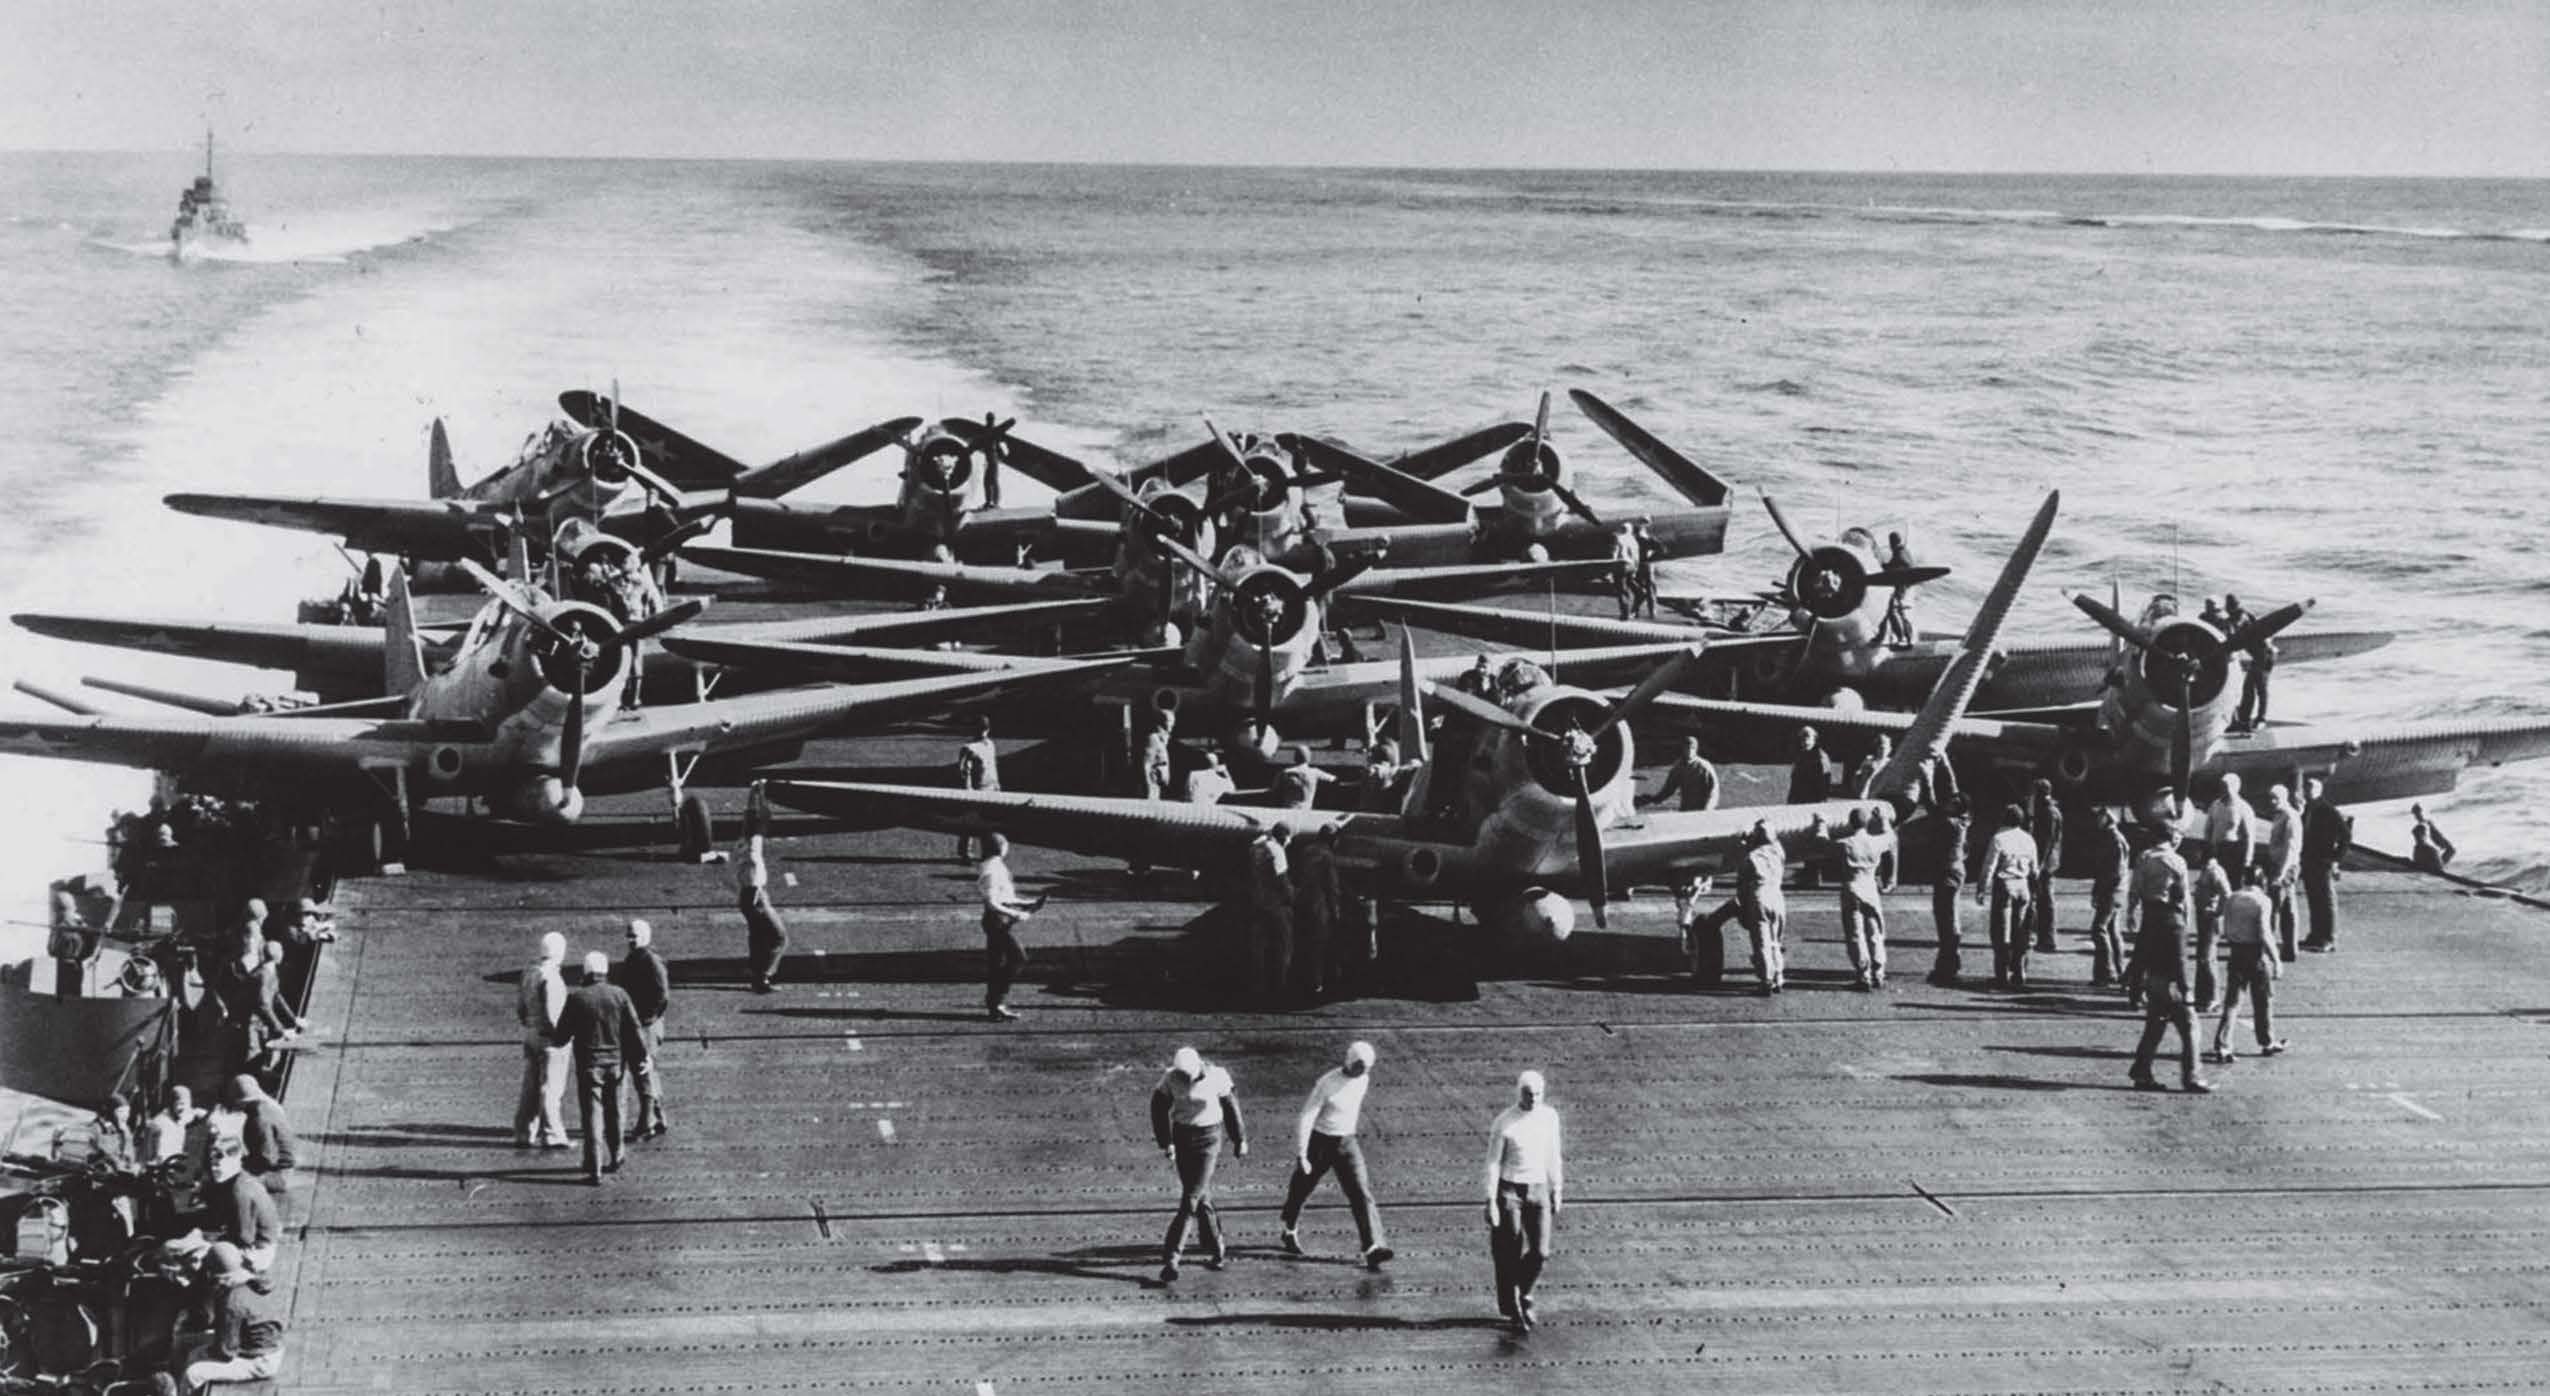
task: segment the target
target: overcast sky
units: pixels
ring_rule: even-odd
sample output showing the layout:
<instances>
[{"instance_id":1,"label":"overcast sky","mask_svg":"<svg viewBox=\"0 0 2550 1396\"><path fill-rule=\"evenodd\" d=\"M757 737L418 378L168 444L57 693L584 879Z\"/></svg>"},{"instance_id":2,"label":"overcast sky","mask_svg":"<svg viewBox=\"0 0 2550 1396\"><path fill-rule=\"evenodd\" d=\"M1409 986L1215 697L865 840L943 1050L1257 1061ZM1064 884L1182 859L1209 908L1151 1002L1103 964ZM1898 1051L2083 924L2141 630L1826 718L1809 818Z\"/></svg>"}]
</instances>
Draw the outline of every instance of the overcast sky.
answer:
<instances>
[{"instance_id":1,"label":"overcast sky","mask_svg":"<svg viewBox=\"0 0 2550 1396\"><path fill-rule=\"evenodd\" d=\"M1527 0L633 0L186 0L7 0L0 41L0 147L156 150L183 146L208 116L235 148L267 151L1917 170L2550 175L2550 0L1591 0L1574 6Z\"/></svg>"}]
</instances>

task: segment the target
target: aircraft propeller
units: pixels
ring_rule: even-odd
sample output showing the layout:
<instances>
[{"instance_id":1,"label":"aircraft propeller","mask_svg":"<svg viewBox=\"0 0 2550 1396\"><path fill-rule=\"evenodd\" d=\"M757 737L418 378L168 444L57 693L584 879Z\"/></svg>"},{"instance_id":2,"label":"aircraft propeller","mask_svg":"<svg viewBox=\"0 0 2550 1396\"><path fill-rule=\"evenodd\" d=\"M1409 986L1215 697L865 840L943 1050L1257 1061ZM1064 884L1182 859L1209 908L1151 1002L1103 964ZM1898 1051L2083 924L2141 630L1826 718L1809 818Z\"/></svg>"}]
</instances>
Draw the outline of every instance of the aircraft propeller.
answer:
<instances>
[{"instance_id":1,"label":"aircraft propeller","mask_svg":"<svg viewBox=\"0 0 2550 1396\"><path fill-rule=\"evenodd\" d=\"M1497 472L1460 490L1461 495L1474 495L1509 486L1526 490L1547 489L1571 512L1596 528L1606 527L1605 521L1559 479L1555 453L1547 444L1547 429L1553 397L1546 390L1541 394L1532 431L1527 443L1519 442L1511 448ZM1518 472L1505 467L1519 461L1526 467Z\"/></svg>"},{"instance_id":2,"label":"aircraft propeller","mask_svg":"<svg viewBox=\"0 0 2550 1396\"><path fill-rule=\"evenodd\" d=\"M1289 490L1311 488L1343 480L1340 474L1309 471L1286 472L1281 464L1266 456L1252 458L1208 416L1203 423L1229 463L1227 469L1214 471L1215 476L1229 475L1235 477L1229 486L1209 492L1205 507L1206 517L1217 517L1235 506L1246 505L1253 513L1275 508ZM1265 468L1261 470L1256 461L1265 461Z\"/></svg>"},{"instance_id":3,"label":"aircraft propeller","mask_svg":"<svg viewBox=\"0 0 2550 1396\"><path fill-rule=\"evenodd\" d=\"M1425 692L1470 716L1534 742L1554 746L1563 761L1573 807L1572 813L1579 869L1598 927L1607 927L1608 872L1599 819L1593 805L1588 773L1599 752L1602 739L1678 682L1686 666L1698 660L1701 650L1697 646L1667 660L1614 702L1590 732L1572 720L1564 731L1553 731L1526 721L1486 698L1442 684L1427 684Z\"/></svg>"},{"instance_id":4,"label":"aircraft propeller","mask_svg":"<svg viewBox=\"0 0 2550 1396\"><path fill-rule=\"evenodd\" d=\"M2127 619L2118 608L2082 593L2070 596L2075 606L2122 642L2144 656L2147 666L2165 660L2166 670L2154 676L2154 688L2165 688L2175 695L2176 718L2171 753L2171 778L2180 799L2192 799L2190 787L2194 763L2193 712L2197 678L2234 652L2251 648L2297 622L2316 602L2310 598L2252 618L2227 633L2219 634L2200 622L2166 624L2160 633Z\"/></svg>"}]
</instances>

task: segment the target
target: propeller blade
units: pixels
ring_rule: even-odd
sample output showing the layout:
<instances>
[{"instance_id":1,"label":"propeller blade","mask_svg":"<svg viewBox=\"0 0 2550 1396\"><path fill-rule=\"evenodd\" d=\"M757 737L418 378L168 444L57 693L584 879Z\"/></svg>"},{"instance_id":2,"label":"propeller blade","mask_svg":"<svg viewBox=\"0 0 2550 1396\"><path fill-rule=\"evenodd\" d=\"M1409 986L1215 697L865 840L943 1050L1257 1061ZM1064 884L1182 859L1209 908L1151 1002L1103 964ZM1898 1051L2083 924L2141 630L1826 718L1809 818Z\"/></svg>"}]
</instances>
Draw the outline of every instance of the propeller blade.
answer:
<instances>
[{"instance_id":1,"label":"propeller blade","mask_svg":"<svg viewBox=\"0 0 2550 1396\"><path fill-rule=\"evenodd\" d=\"M1542 448L1547 436L1547 429L1552 403L1552 394L1545 389L1540 395L1537 411L1531 436L1531 453L1529 458L1535 470L1539 470Z\"/></svg>"},{"instance_id":2,"label":"propeller blade","mask_svg":"<svg viewBox=\"0 0 2550 1396\"><path fill-rule=\"evenodd\" d=\"M1091 471L1091 480L1104 491L1112 495L1128 509L1149 522L1164 535L1177 531L1169 519L1155 510L1118 477L1109 472Z\"/></svg>"},{"instance_id":3,"label":"propeller blade","mask_svg":"<svg viewBox=\"0 0 2550 1396\"><path fill-rule=\"evenodd\" d=\"M498 576L473 559L458 559L458 565L494 599L545 637L562 644L574 644L574 640L550 624L539 614L538 605L531 595L512 583Z\"/></svg>"},{"instance_id":4,"label":"propeller blade","mask_svg":"<svg viewBox=\"0 0 2550 1396\"><path fill-rule=\"evenodd\" d=\"M1404 624L1400 630L1400 675L1397 726L1402 762L1423 764L1430 760L1430 755L1421 687L1416 677L1412 634Z\"/></svg>"},{"instance_id":5,"label":"propeller blade","mask_svg":"<svg viewBox=\"0 0 2550 1396\"><path fill-rule=\"evenodd\" d=\"M691 599L666 608L648 617L629 624L601 644L600 650L604 652L633 645L693 620L706 609L706 601L699 599Z\"/></svg>"},{"instance_id":6,"label":"propeller blade","mask_svg":"<svg viewBox=\"0 0 2550 1396\"><path fill-rule=\"evenodd\" d=\"M1867 585L1873 588L1909 588L1949 576L1952 569L1945 566L1928 565L1897 568L1885 568L1869 574L1866 579Z\"/></svg>"},{"instance_id":7,"label":"propeller blade","mask_svg":"<svg viewBox=\"0 0 2550 1396\"><path fill-rule=\"evenodd\" d=\"M619 430L621 391L620 382L614 373L611 382L611 389L608 404L608 419L609 429L615 433Z\"/></svg>"},{"instance_id":8,"label":"propeller blade","mask_svg":"<svg viewBox=\"0 0 2550 1396\"><path fill-rule=\"evenodd\" d=\"M570 704L565 716L562 736L560 778L563 785L570 790L577 788L584 743L585 708L589 675L587 662L580 657L572 666L572 678L569 690Z\"/></svg>"},{"instance_id":9,"label":"propeller blade","mask_svg":"<svg viewBox=\"0 0 2550 1396\"><path fill-rule=\"evenodd\" d=\"M1616 702L1592 734L1598 740L1668 690L1677 682L1688 665L1697 661L1703 651L1695 646L1680 654L1673 656L1642 679L1631 691Z\"/></svg>"},{"instance_id":10,"label":"propeller blade","mask_svg":"<svg viewBox=\"0 0 2550 1396\"><path fill-rule=\"evenodd\" d=\"M2192 801L2192 769L2194 764L2192 702L2192 672L2181 669L2176 721L2171 754L2173 782L2180 801Z\"/></svg>"},{"instance_id":11,"label":"propeller blade","mask_svg":"<svg viewBox=\"0 0 2550 1396\"><path fill-rule=\"evenodd\" d=\"M1486 493L1502 486L1505 482L1505 478L1501 473L1491 475L1460 489L1459 493L1464 496L1473 496Z\"/></svg>"},{"instance_id":12,"label":"propeller blade","mask_svg":"<svg viewBox=\"0 0 2550 1396\"><path fill-rule=\"evenodd\" d=\"M1531 739L1546 741L1560 741L1559 735L1534 726L1491 701L1444 684L1429 681L1422 687L1425 694L1450 706L1477 720Z\"/></svg>"},{"instance_id":13,"label":"propeller blade","mask_svg":"<svg viewBox=\"0 0 2550 1396\"><path fill-rule=\"evenodd\" d=\"M2313 598L2285 606L2263 616L2254 617L2226 637L2224 643L2227 650L2245 650L2263 639L2272 637L2297 621L2316 603Z\"/></svg>"},{"instance_id":14,"label":"propeller blade","mask_svg":"<svg viewBox=\"0 0 2550 1396\"><path fill-rule=\"evenodd\" d=\"M1247 473L1246 458L1235 440L1221 430L1207 415L1202 419L1209 433L1218 444L1233 466L1240 470L1243 474Z\"/></svg>"},{"instance_id":15,"label":"propeller blade","mask_svg":"<svg viewBox=\"0 0 2550 1396\"><path fill-rule=\"evenodd\" d=\"M1270 729L1274 698L1275 657L1273 645L1260 645L1260 664L1256 677L1254 697L1258 730L1261 734Z\"/></svg>"},{"instance_id":16,"label":"propeller blade","mask_svg":"<svg viewBox=\"0 0 2550 1396\"><path fill-rule=\"evenodd\" d=\"M650 494L661 500L669 507L678 509L686 503L683 491L633 457L627 464L628 473Z\"/></svg>"},{"instance_id":17,"label":"propeller blade","mask_svg":"<svg viewBox=\"0 0 2550 1396\"><path fill-rule=\"evenodd\" d=\"M1811 556L1811 549L1802 542L1799 536L1787 521L1783 512L1772 497L1765 491L1760 494L1765 507L1777 529L1800 558Z\"/></svg>"},{"instance_id":18,"label":"propeller blade","mask_svg":"<svg viewBox=\"0 0 2550 1396\"><path fill-rule=\"evenodd\" d=\"M1152 540L1158 548L1174 560L1198 572L1217 588L1227 589L1232 583L1211 562L1179 541L1170 533L1164 531Z\"/></svg>"},{"instance_id":19,"label":"propeller blade","mask_svg":"<svg viewBox=\"0 0 2550 1396\"><path fill-rule=\"evenodd\" d=\"M2070 598L2078 609L2093 619L2110 633L2138 650L2148 649L2155 638L2150 633L2126 618L2118 611L2085 594L2073 594Z\"/></svg>"},{"instance_id":20,"label":"propeller blade","mask_svg":"<svg viewBox=\"0 0 2550 1396\"><path fill-rule=\"evenodd\" d=\"M1575 766L1571 772L1574 789L1574 819L1579 869L1598 928L1607 927L1606 908L1608 897L1607 863L1600 826L1594 808L1584 766Z\"/></svg>"},{"instance_id":21,"label":"propeller blade","mask_svg":"<svg viewBox=\"0 0 2550 1396\"><path fill-rule=\"evenodd\" d=\"M1597 528L1606 527L1605 523L1579 496L1552 477L1543 477L1547 486L1571 512Z\"/></svg>"}]
</instances>

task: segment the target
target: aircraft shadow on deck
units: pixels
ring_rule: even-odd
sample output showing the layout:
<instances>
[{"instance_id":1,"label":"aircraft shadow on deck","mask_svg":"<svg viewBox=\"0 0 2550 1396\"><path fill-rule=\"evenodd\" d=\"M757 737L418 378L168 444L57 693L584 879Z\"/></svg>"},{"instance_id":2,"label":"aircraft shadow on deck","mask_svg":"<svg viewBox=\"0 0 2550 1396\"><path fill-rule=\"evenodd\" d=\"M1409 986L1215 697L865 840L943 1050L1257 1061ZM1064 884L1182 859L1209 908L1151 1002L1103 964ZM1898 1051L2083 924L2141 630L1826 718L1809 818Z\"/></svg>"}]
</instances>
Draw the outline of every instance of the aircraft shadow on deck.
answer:
<instances>
[{"instance_id":1,"label":"aircraft shadow on deck","mask_svg":"<svg viewBox=\"0 0 2550 1396\"><path fill-rule=\"evenodd\" d=\"M1009 1276L1030 1275L1103 1280L1150 1288L1161 1255L1158 1244L1110 1244L1042 1255L898 1260L868 1267L873 1274L898 1275L945 1272Z\"/></svg>"}]
</instances>

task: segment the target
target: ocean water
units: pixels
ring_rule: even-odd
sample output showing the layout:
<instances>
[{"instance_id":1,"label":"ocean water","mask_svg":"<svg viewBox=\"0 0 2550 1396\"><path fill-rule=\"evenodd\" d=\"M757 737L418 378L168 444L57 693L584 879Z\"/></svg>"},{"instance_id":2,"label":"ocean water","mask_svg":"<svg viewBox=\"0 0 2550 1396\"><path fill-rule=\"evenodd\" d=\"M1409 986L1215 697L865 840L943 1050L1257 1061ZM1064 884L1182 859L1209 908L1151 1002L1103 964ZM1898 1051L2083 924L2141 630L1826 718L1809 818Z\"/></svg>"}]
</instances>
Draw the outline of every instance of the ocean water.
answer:
<instances>
[{"instance_id":1,"label":"ocean water","mask_svg":"<svg viewBox=\"0 0 2550 1396\"><path fill-rule=\"evenodd\" d=\"M2313 596L2312 626L2398 629L2401 642L2361 660L2280 671L2276 713L2335 725L2550 712L2541 538L2550 530L2550 183L2492 182L254 158L224 163L223 186L255 238L242 256L178 267L157 254L191 156L167 155L0 155L0 415L14 426L0 469L18 529L0 558L0 602L35 607L288 619L295 598L334 590L346 567L321 540L168 514L156 498L175 489L421 495L428 421L445 415L465 475L490 470L548 418L558 389L619 381L629 401L744 459L767 458L898 413L1015 413L1022 434L1108 462L1136 463L1196 440L1204 413L1231 429L1317 429L1386 453L1531 409L1541 389L1591 388L1747 491L1769 490L1808 528L1902 527L1923 555L1959 569L1926 598L1933 618L1970 608L2042 490L2062 487L2066 512L2014 628L2090 636L2066 589L2237 591L2256 608ZM138 779L10 759L0 906L32 908L44 878L82 865L108 803L140 798ZM2550 765L2476 773L2435 808L2474 873L2550 886ZM225 692L275 684L248 673L73 647L0 633L0 674L61 682L105 672ZM1668 495L1561 400L1553 430L1596 504L1668 503ZM1786 548L1748 501L1722 558L1671 565L1675 586L1753 589L1777 576ZM883 498L884 465L818 485L816 498ZM2405 813L2374 805L2359 823L2368 842L2404 847Z\"/></svg>"}]
</instances>

